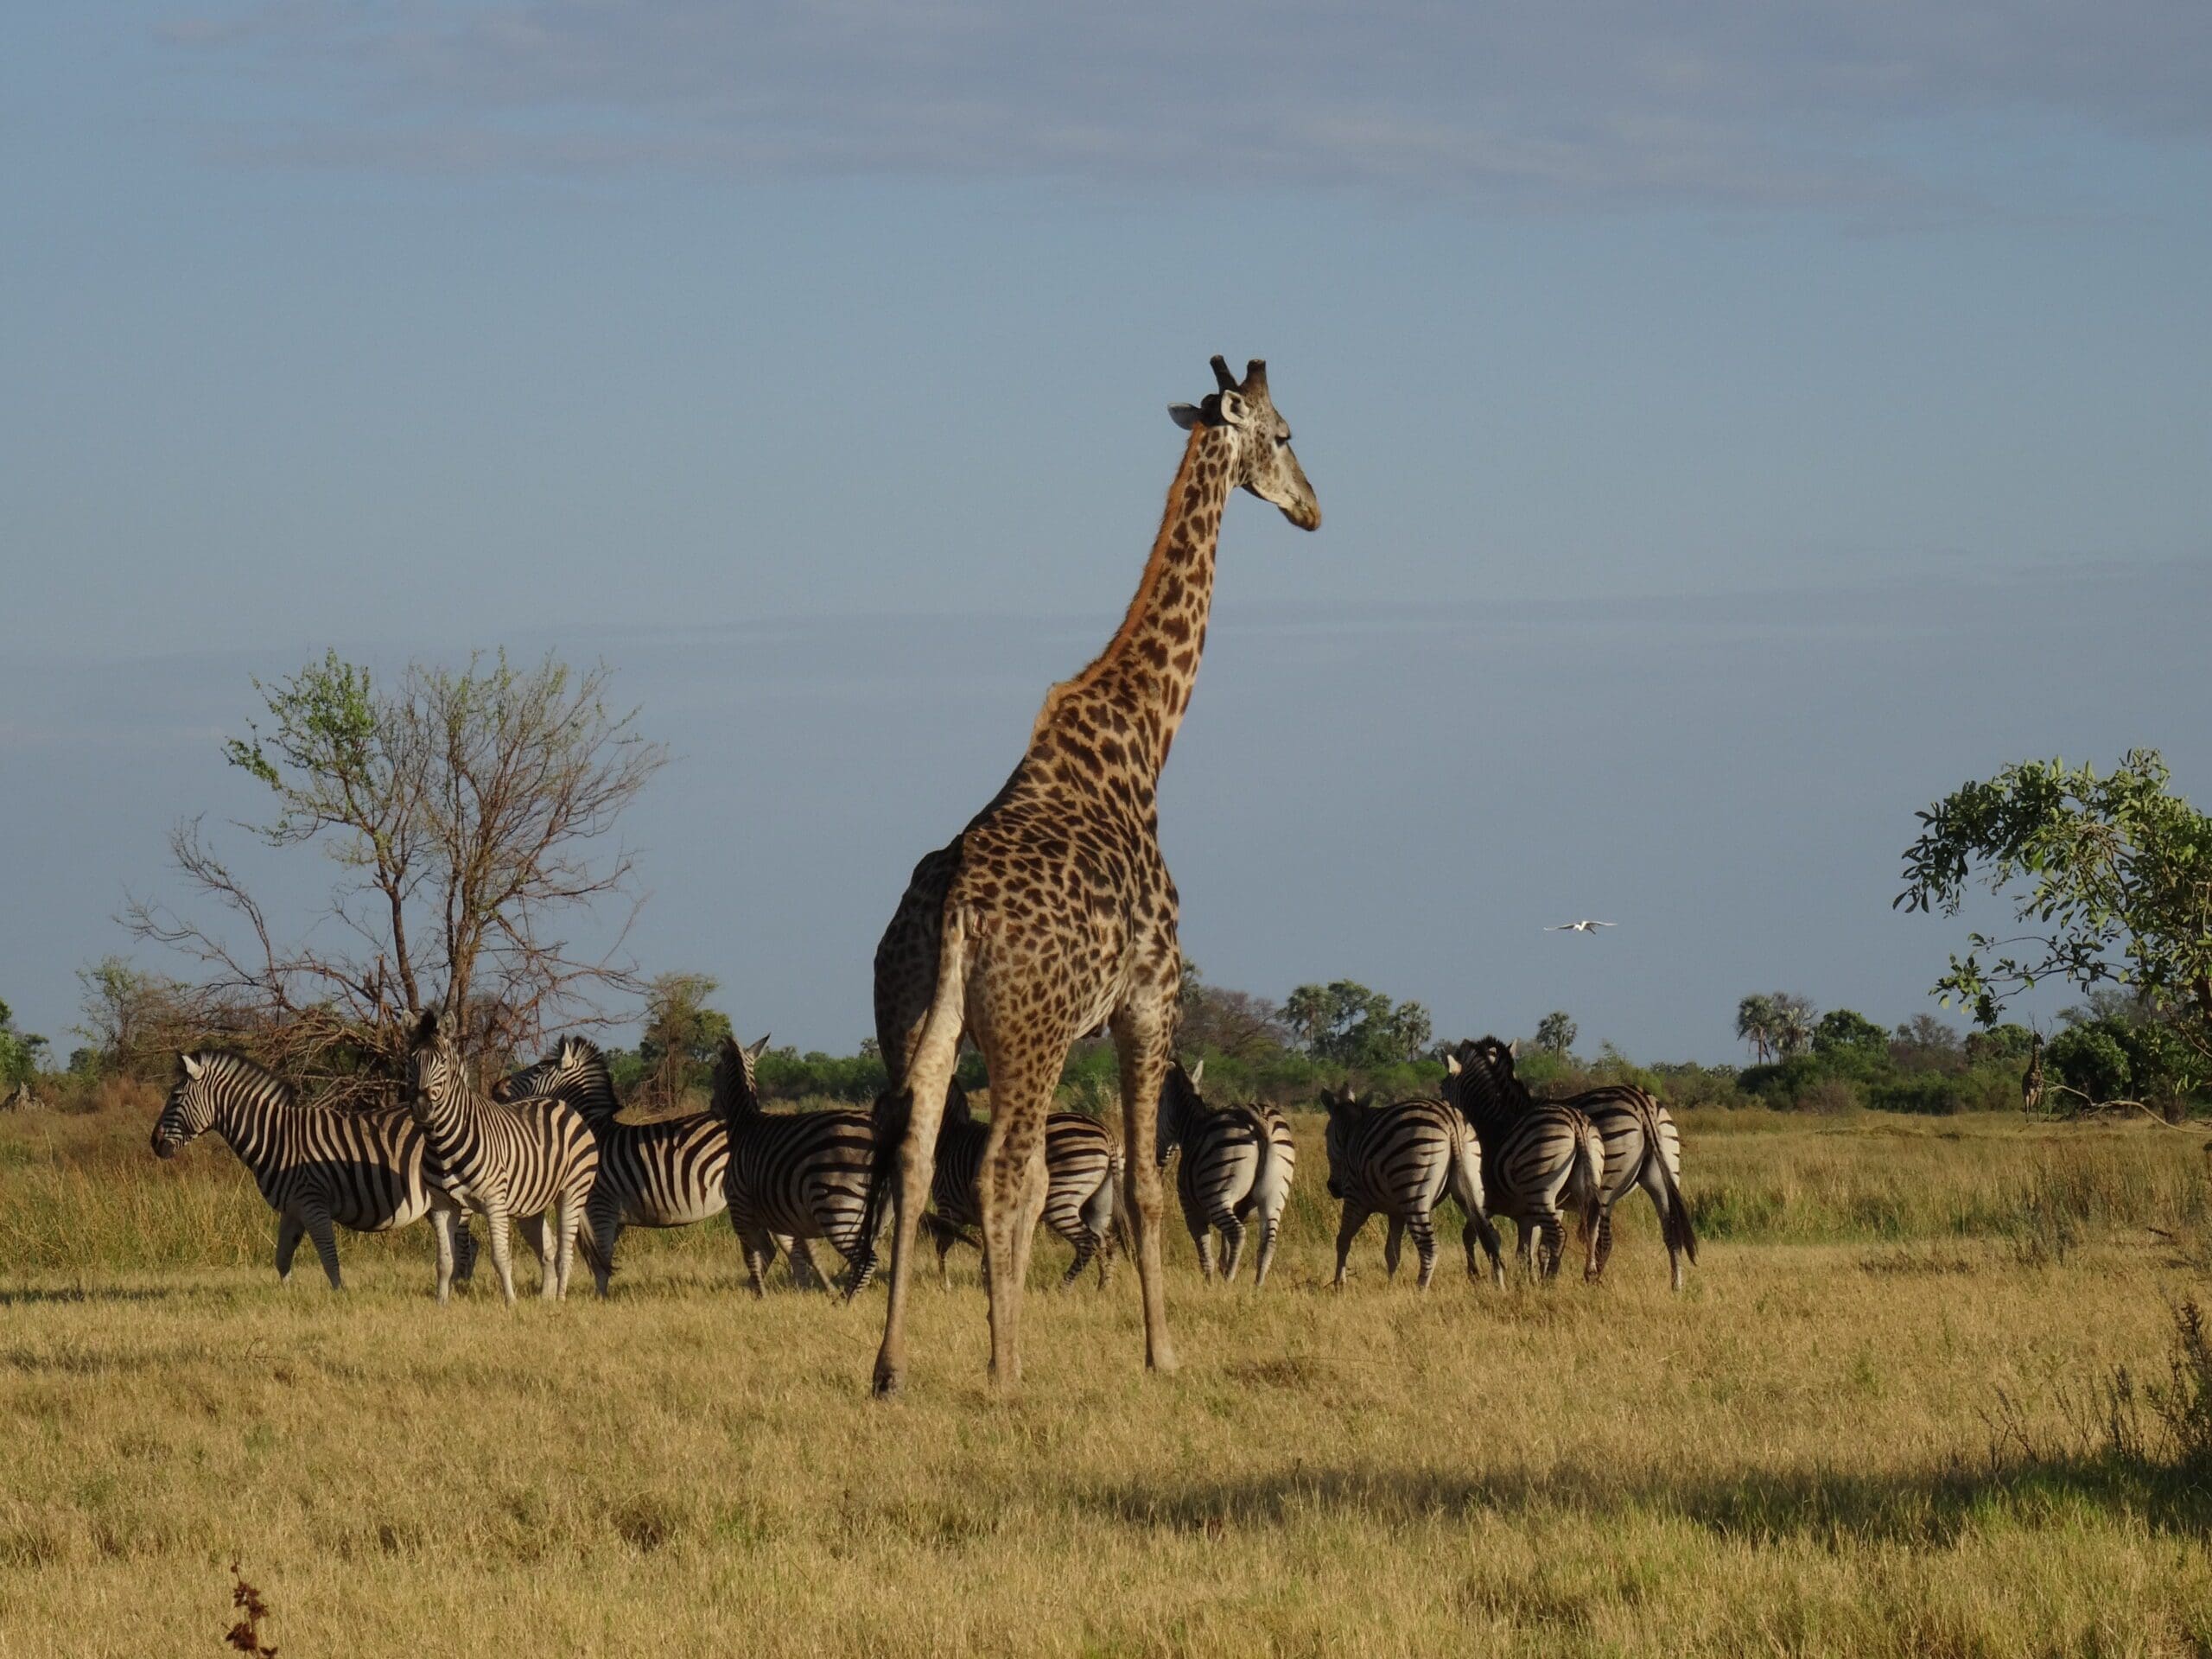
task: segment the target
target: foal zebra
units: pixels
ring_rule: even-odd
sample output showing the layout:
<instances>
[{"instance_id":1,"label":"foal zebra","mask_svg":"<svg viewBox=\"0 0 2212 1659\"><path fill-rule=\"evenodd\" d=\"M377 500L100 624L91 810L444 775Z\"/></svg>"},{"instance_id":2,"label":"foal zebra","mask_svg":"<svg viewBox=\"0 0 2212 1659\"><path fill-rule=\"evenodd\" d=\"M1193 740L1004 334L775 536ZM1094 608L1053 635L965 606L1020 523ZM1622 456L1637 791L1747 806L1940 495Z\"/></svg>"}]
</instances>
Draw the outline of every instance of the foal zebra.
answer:
<instances>
[{"instance_id":1,"label":"foal zebra","mask_svg":"<svg viewBox=\"0 0 2212 1659\"><path fill-rule=\"evenodd\" d=\"M601 1049L587 1039L569 1035L545 1059L501 1079L491 1091L499 1102L543 1096L564 1099L587 1119L597 1142L601 1160L585 1212L597 1294L607 1296L617 1244L624 1227L675 1228L708 1221L727 1208L728 1129L722 1117L713 1110L633 1123L617 1119L620 1104ZM804 1246L779 1236L774 1243L791 1254L793 1275L803 1282L822 1282ZM765 1036L745 1053L755 1059L770 1040Z\"/></svg>"},{"instance_id":2,"label":"foal zebra","mask_svg":"<svg viewBox=\"0 0 2212 1659\"><path fill-rule=\"evenodd\" d=\"M275 1263L281 1281L289 1282L296 1251L303 1234L311 1239L333 1289L343 1289L333 1224L370 1233L408 1225L429 1212L449 1221L456 1205L425 1164L425 1137L404 1108L359 1113L300 1104L290 1086L257 1063L227 1050L206 1050L180 1054L181 1071L151 1134L151 1150L165 1160L210 1128L221 1136L252 1174L265 1201L280 1217ZM458 1276L467 1280L477 1252L463 1216L459 1243L463 1253Z\"/></svg>"},{"instance_id":3,"label":"foal zebra","mask_svg":"<svg viewBox=\"0 0 2212 1659\"><path fill-rule=\"evenodd\" d=\"M486 1217L491 1249L505 1300L512 1306L514 1298L508 1230L512 1217L537 1248L541 1265L541 1296L548 1300L564 1296L572 1268L576 1237L598 1166L598 1150L588 1124L576 1110L558 1098L532 1096L499 1103L481 1096L468 1078L454 1038L432 1010L419 1015L410 1051L413 1084L409 1107L451 1196ZM432 1215L439 1231L438 1297L446 1300L451 1273L450 1211ZM551 1213L555 1230L545 1231L541 1218Z\"/></svg>"},{"instance_id":4,"label":"foal zebra","mask_svg":"<svg viewBox=\"0 0 2212 1659\"><path fill-rule=\"evenodd\" d=\"M1163 1169L1177 1146L1182 1147L1176 1190L1197 1250L1203 1279L1211 1281L1214 1272L1213 1231L1223 1239L1222 1281L1234 1281L1244 1245L1247 1219L1256 1213L1262 1226L1254 1287L1263 1286L1275 1253L1281 1215L1290 1197L1296 1150L1287 1116L1275 1105L1208 1107L1198 1090L1205 1066L1203 1060L1187 1073L1178 1060L1170 1062L1163 1081L1158 1118L1158 1161Z\"/></svg>"},{"instance_id":5,"label":"foal zebra","mask_svg":"<svg viewBox=\"0 0 2212 1659\"><path fill-rule=\"evenodd\" d=\"M1109 1283L1113 1256L1127 1230L1122 1199L1123 1156L1109 1130L1096 1120L1072 1112L1052 1112L1046 1120L1047 1191L1042 1217L1044 1224L1071 1246L1076 1255L1060 1282L1062 1290L1070 1287L1095 1258L1101 1287ZM947 1258L955 1243L980 1244L981 1208L978 1185L988 1143L989 1126L973 1119L965 1090L950 1084L936 1148L930 1213L924 1219L937 1244L942 1283L950 1284Z\"/></svg>"},{"instance_id":6,"label":"foal zebra","mask_svg":"<svg viewBox=\"0 0 2212 1659\"><path fill-rule=\"evenodd\" d=\"M1680 1189L1681 1142L1675 1124L1665 1104L1643 1089L1625 1084L1606 1085L1567 1097L1566 1103L1581 1111L1597 1128L1605 1147L1605 1179L1599 1216L1592 1278L1602 1275L1612 1249L1612 1205L1641 1185L1654 1203L1669 1255L1672 1289L1684 1288L1683 1257L1694 1264L1698 1243Z\"/></svg>"},{"instance_id":7,"label":"foal zebra","mask_svg":"<svg viewBox=\"0 0 2212 1659\"><path fill-rule=\"evenodd\" d=\"M1441 1100L1415 1099L1377 1108L1363 1104L1348 1087L1339 1094L1324 1093L1328 1120L1325 1140L1330 1170L1327 1191L1343 1202L1333 1287L1343 1288L1350 1246L1371 1214L1381 1211L1389 1219L1384 1252L1387 1273L1395 1277L1403 1234L1411 1232L1420 1260L1418 1287L1426 1292L1432 1281L1438 1252L1433 1226L1433 1209L1447 1193L1459 1204L1466 1218L1464 1242L1470 1279L1481 1276L1475 1249L1478 1239L1489 1256L1494 1283L1503 1284L1500 1240L1485 1209L1481 1149L1469 1123L1456 1108Z\"/></svg>"},{"instance_id":8,"label":"foal zebra","mask_svg":"<svg viewBox=\"0 0 2212 1659\"><path fill-rule=\"evenodd\" d=\"M1492 1209L1516 1222L1522 1260L1534 1271L1540 1234L1544 1277L1556 1275L1564 1246L1560 1204L1563 1196L1577 1207L1586 1239L1586 1279L1597 1271L1597 1224L1605 1200L1605 1146L1589 1117L1567 1102L1533 1101L1514 1076L1511 1050L1492 1036L1463 1044L1446 1060L1448 1093L1480 1141Z\"/></svg>"},{"instance_id":9,"label":"foal zebra","mask_svg":"<svg viewBox=\"0 0 2212 1659\"><path fill-rule=\"evenodd\" d=\"M875 1150L874 1125L869 1114L849 1109L769 1115L760 1106L753 1072L754 1054L725 1035L714 1074L714 1110L726 1126L729 1152L725 1177L727 1203L755 1295L766 1295L763 1277L780 1238L789 1240L795 1279L801 1259L813 1267L804 1241L817 1236L827 1239L848 1264L846 1298L849 1300L872 1280L877 1265L870 1187Z\"/></svg>"}]
</instances>

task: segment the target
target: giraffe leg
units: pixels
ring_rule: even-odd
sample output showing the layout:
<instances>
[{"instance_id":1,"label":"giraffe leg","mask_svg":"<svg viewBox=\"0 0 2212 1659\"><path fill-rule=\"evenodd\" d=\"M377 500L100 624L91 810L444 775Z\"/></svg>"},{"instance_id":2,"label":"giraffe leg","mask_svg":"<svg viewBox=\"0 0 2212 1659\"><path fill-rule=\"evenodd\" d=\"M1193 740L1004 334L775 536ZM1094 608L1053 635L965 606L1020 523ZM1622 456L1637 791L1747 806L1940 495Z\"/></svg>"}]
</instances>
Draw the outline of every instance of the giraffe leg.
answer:
<instances>
[{"instance_id":1,"label":"giraffe leg","mask_svg":"<svg viewBox=\"0 0 2212 1659\"><path fill-rule=\"evenodd\" d=\"M275 1259L275 1264L281 1283L289 1284L297 1248L304 1232L304 1227L298 1217L289 1211L280 1215Z\"/></svg>"},{"instance_id":2,"label":"giraffe leg","mask_svg":"<svg viewBox=\"0 0 2212 1659\"><path fill-rule=\"evenodd\" d=\"M1156 1371L1173 1371L1177 1363L1166 1323L1160 1232L1162 1189L1156 1152L1157 1116L1173 1027L1158 997L1145 1005L1124 1004L1110 1021L1119 1058L1122 1093L1125 1178L1128 1214L1142 1300L1147 1366Z\"/></svg>"},{"instance_id":3,"label":"giraffe leg","mask_svg":"<svg viewBox=\"0 0 2212 1659\"><path fill-rule=\"evenodd\" d=\"M1065 1054L1042 1055L1033 1049L1018 1054L992 1053L992 1116L979 1186L992 1341L991 1376L1001 1393L1018 1389L1020 1376L1020 1323L1026 1284L1027 1246L1043 1198L1044 1122Z\"/></svg>"},{"instance_id":4,"label":"giraffe leg","mask_svg":"<svg viewBox=\"0 0 2212 1659\"><path fill-rule=\"evenodd\" d=\"M918 1229L929 1201L935 1162L935 1147L961 1035L958 1006L949 1000L959 991L940 982L938 1001L913 1054L906 1080L906 1124L896 1159L892 1251L884 1331L872 1377L872 1391L880 1397L898 1392L906 1375L904 1327Z\"/></svg>"}]
</instances>

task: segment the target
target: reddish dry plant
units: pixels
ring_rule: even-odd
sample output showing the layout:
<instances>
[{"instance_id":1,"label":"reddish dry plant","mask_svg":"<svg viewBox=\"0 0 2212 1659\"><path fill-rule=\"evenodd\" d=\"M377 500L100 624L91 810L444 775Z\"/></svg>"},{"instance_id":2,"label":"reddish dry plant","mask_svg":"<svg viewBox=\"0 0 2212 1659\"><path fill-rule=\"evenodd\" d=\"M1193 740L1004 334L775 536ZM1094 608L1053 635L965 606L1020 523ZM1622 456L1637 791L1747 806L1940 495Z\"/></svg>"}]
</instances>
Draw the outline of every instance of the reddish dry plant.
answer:
<instances>
[{"instance_id":1,"label":"reddish dry plant","mask_svg":"<svg viewBox=\"0 0 2212 1659\"><path fill-rule=\"evenodd\" d=\"M275 1645L263 1643L259 1625L270 1612L257 1589L243 1579L238 1560L233 1560L231 1568L234 1581L232 1604L243 1615L226 1634L226 1643L238 1653L254 1659L276 1659L278 1649Z\"/></svg>"}]
</instances>

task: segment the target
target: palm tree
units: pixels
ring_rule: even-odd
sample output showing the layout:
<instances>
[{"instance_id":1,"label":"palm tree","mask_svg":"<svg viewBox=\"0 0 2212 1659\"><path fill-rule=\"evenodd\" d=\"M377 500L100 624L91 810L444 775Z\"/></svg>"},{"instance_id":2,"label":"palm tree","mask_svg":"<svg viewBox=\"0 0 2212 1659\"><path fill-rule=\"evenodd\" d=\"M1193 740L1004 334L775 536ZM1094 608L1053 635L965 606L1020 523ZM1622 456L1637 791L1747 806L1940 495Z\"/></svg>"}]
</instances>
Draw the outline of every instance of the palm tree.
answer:
<instances>
[{"instance_id":1,"label":"palm tree","mask_svg":"<svg viewBox=\"0 0 2212 1659\"><path fill-rule=\"evenodd\" d=\"M1751 994L1739 1001L1736 1021L1736 1035L1751 1045L1757 1064L1766 1064L1773 1051L1777 1029L1777 1011L1773 997L1764 994Z\"/></svg>"},{"instance_id":2,"label":"palm tree","mask_svg":"<svg viewBox=\"0 0 2212 1659\"><path fill-rule=\"evenodd\" d=\"M1813 1007L1808 999L1791 994L1777 993L1770 999L1773 1014L1771 1034L1774 1047L1781 1058L1787 1058L1803 1053L1809 1048L1815 1021Z\"/></svg>"}]
</instances>

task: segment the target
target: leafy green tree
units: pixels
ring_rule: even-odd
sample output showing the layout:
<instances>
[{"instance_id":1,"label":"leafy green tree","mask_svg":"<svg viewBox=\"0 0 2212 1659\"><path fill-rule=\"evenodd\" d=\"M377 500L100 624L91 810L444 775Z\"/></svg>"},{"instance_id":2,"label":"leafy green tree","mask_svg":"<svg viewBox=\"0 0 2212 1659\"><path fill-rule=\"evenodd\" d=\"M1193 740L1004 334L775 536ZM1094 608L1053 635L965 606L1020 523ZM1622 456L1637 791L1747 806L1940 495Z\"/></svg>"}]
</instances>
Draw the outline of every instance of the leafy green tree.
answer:
<instances>
[{"instance_id":1,"label":"leafy green tree","mask_svg":"<svg viewBox=\"0 0 2212 1659\"><path fill-rule=\"evenodd\" d=\"M47 1039L41 1036L17 1032L12 1012L4 1001L0 1001L0 1087L10 1089L26 1081L39 1069Z\"/></svg>"},{"instance_id":2,"label":"leafy green tree","mask_svg":"<svg viewBox=\"0 0 2212 1659\"><path fill-rule=\"evenodd\" d=\"M1970 885L2010 899L2021 934L2004 940L1970 931L1967 954L1954 956L1935 989L1963 1002L1982 1027L1995 1026L2010 998L2044 979L2061 978L2086 988L2117 982L2138 995L2153 1014L2171 1022L2194 1077L2212 1071L2212 819L2170 790L2170 771L2156 751L2139 748L2107 775L2055 760L2018 763L1986 782L1970 782L1917 815L1923 831L1904 855L1905 885L1894 906L1956 917Z\"/></svg>"},{"instance_id":3,"label":"leafy green tree","mask_svg":"<svg viewBox=\"0 0 2212 1659\"><path fill-rule=\"evenodd\" d=\"M1815 1025L1811 1040L1812 1052L1822 1057L1843 1055L1876 1063L1888 1057L1890 1034L1886 1029L1853 1009L1836 1008L1823 1014Z\"/></svg>"},{"instance_id":4,"label":"leafy green tree","mask_svg":"<svg viewBox=\"0 0 2212 1659\"><path fill-rule=\"evenodd\" d=\"M1310 1057L1355 1066L1384 1065L1409 1060L1429 1046L1433 1039L1433 1022L1426 1008L1414 1001L1400 1003L1356 982L1340 981L1325 986L1308 985L1296 988L1284 1004L1283 1015Z\"/></svg>"},{"instance_id":5,"label":"leafy green tree","mask_svg":"<svg viewBox=\"0 0 2212 1659\"><path fill-rule=\"evenodd\" d=\"M1536 1047L1544 1052L1563 1058L1570 1055L1579 1033L1577 1024L1565 1010L1554 1010L1540 1019L1534 1039Z\"/></svg>"},{"instance_id":6,"label":"leafy green tree","mask_svg":"<svg viewBox=\"0 0 2212 1659\"><path fill-rule=\"evenodd\" d=\"M2074 1027L2057 1034L2045 1048L2046 1072L2094 1104L2129 1097L2133 1071L2126 1047L2107 1022L2096 1021Z\"/></svg>"},{"instance_id":7,"label":"leafy green tree","mask_svg":"<svg viewBox=\"0 0 2212 1659\"><path fill-rule=\"evenodd\" d=\"M2025 1062L2034 1046L2035 1034L2029 1027L2014 1022L2005 1022L1988 1029L1969 1032L1965 1039L1965 1055L1970 1065Z\"/></svg>"},{"instance_id":8,"label":"leafy green tree","mask_svg":"<svg viewBox=\"0 0 2212 1659\"><path fill-rule=\"evenodd\" d=\"M703 974L673 972L657 976L645 987L645 1017L638 1054L646 1071L646 1089L656 1101L668 1104L681 1098L685 1090L709 1072L722 1039L734 1034L728 1017L706 1003L720 987L717 980Z\"/></svg>"}]
</instances>

